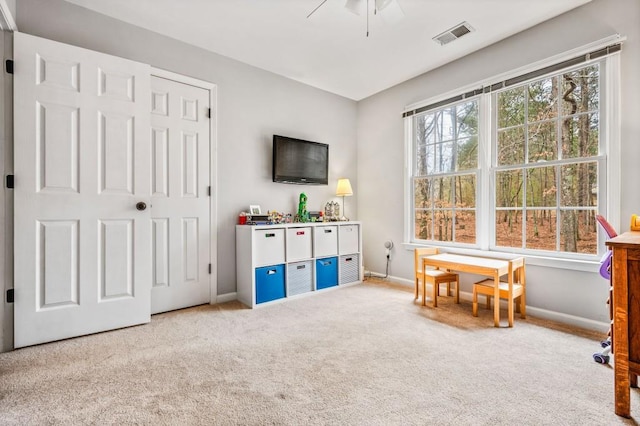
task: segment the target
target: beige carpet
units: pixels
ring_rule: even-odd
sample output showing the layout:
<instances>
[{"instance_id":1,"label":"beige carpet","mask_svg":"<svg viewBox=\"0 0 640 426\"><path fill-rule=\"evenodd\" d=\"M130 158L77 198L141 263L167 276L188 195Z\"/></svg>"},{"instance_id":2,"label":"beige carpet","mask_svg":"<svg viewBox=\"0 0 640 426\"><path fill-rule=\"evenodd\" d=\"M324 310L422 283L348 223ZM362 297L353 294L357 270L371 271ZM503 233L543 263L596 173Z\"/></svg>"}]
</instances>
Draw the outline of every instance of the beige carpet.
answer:
<instances>
[{"instance_id":1,"label":"beige carpet","mask_svg":"<svg viewBox=\"0 0 640 426\"><path fill-rule=\"evenodd\" d=\"M438 309L413 304L413 294L403 287L370 282L251 310L233 302L212 307L204 306L154 316L150 324L0 354L0 425L103 424L303 425L308 424L357 425L597 425L636 424L613 414L613 368L594 363L590 355L599 349L600 335L570 330L537 319L517 320L514 329L492 327L492 313L481 308L479 318L472 318L470 304L453 305L451 298L442 298ZM640 391L632 390L632 415L640 418Z\"/></svg>"}]
</instances>

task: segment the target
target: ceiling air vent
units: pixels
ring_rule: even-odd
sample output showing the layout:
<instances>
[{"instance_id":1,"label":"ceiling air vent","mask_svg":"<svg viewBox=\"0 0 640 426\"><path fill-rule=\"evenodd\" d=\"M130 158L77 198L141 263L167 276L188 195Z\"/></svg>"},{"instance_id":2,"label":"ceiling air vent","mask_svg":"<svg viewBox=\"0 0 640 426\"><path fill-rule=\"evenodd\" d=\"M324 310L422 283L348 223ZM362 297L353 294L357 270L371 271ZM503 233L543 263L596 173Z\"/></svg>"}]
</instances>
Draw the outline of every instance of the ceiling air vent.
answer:
<instances>
[{"instance_id":1,"label":"ceiling air vent","mask_svg":"<svg viewBox=\"0 0 640 426\"><path fill-rule=\"evenodd\" d=\"M433 40L441 45L445 45L475 30L473 29L466 21L462 23L453 27L434 37Z\"/></svg>"}]
</instances>

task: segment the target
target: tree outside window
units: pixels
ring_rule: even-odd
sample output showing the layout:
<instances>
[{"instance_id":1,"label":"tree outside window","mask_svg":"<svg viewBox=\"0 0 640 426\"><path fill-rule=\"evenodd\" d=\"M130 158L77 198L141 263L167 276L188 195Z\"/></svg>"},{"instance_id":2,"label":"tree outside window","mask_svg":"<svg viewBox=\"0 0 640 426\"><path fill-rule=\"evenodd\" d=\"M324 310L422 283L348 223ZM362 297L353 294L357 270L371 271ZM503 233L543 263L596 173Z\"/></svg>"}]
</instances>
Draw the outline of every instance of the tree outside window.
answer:
<instances>
[{"instance_id":1,"label":"tree outside window","mask_svg":"<svg viewBox=\"0 0 640 426\"><path fill-rule=\"evenodd\" d=\"M419 240L430 240L476 244L476 206L478 155L478 100L469 100L457 104L448 106L419 115L415 119L415 158L413 183L414 193L413 199L415 224L415 238Z\"/></svg>"},{"instance_id":2,"label":"tree outside window","mask_svg":"<svg viewBox=\"0 0 640 426\"><path fill-rule=\"evenodd\" d=\"M497 131L494 167L495 195L495 246L504 247L592 254L597 253L597 227L595 218L598 208L597 187L598 183L600 71L596 64L495 93Z\"/></svg>"},{"instance_id":3,"label":"tree outside window","mask_svg":"<svg viewBox=\"0 0 640 426\"><path fill-rule=\"evenodd\" d=\"M483 89L475 92L475 96L421 112L411 118L412 167L410 176L411 228L413 243L435 242L447 245L460 245L502 251L530 253L541 252L550 256L593 255L598 254L598 232L595 214L606 209L598 203L605 199L603 182L606 163L601 116L603 93L602 72L607 62L601 60L549 76L494 91ZM480 199L480 194L487 194L489 199Z\"/></svg>"}]
</instances>

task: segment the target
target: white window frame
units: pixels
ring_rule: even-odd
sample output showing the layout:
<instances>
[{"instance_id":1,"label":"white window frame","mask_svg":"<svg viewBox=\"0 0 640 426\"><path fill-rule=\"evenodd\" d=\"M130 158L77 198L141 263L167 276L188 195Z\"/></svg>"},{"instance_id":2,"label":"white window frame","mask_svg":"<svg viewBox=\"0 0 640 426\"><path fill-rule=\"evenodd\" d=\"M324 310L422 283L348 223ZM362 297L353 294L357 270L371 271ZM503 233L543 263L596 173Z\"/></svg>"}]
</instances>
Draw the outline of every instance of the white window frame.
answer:
<instances>
[{"instance_id":1,"label":"white window frame","mask_svg":"<svg viewBox=\"0 0 640 426\"><path fill-rule=\"evenodd\" d=\"M495 226L497 206L495 196L495 172L508 169L523 171L523 179L526 170L540 166L529 163L525 163L517 165L511 165L497 166L497 118L491 120L491 165L490 178L492 190L490 197L492 204L490 211L490 220L487 225L489 230L489 249L498 252L510 252L514 251L526 255L535 255L540 256L541 250L501 246L496 245L496 230ZM598 108L600 134L607 133L601 131L608 128L608 124L602 112L608 109L606 102L606 95L607 89L604 76L607 67L606 58L601 58L570 67L561 71L535 77L535 78L507 88L492 92L490 97L492 118L497 117L496 102L499 94L510 89L526 86L531 83L550 77L555 78L569 72L584 68L594 64L599 64L599 91L600 96ZM597 163L598 169L598 202L596 213L606 216L606 195L607 167L606 140L600 135L598 143L599 155L590 157L588 161ZM604 250L604 243L603 239L599 234L596 254L561 252L557 255L549 255L554 257L592 261L600 258ZM570 158L549 162L551 166L582 163L587 161ZM525 200L521 208L523 216L536 208L527 208ZM557 199L555 209L559 214L562 210L560 201ZM558 115L556 120L560 120L562 116ZM560 214L555 220L560 221ZM527 229L522 229L524 234ZM556 240L556 246L560 242ZM560 196L559 190L556 195Z\"/></svg>"},{"instance_id":2,"label":"white window frame","mask_svg":"<svg viewBox=\"0 0 640 426\"><path fill-rule=\"evenodd\" d=\"M509 257L516 253L525 255L529 264L585 271L598 271L600 257L605 250L603 232L598 231L598 254L566 253L568 252L541 254L539 250L516 249L505 247L495 247L495 186L492 167L495 150L494 136L497 132L492 107L494 92L479 95L478 106L478 186L476 204L476 244L471 248L470 244L429 240L428 245L444 247L445 251L473 255L491 255L497 257ZM600 155L593 159L598 162L598 213L604 215L615 228L619 230L620 200L607 194L620 194L621 181L620 168L620 52L582 63L571 69L584 67L596 62L601 62L599 119L600 123ZM413 179L415 149L414 142L414 116L405 117L405 135L404 242L403 246L408 250L425 245L424 241L415 239ZM493 78L487 81L472 84L407 107L405 111L436 103L487 85L491 81L504 80L569 59L623 40L618 36L613 36L514 71ZM561 74L564 70L549 73L553 75ZM536 81L544 76L537 76L530 81Z\"/></svg>"},{"instance_id":3,"label":"white window frame","mask_svg":"<svg viewBox=\"0 0 640 426\"><path fill-rule=\"evenodd\" d=\"M410 200L411 206L411 217L414 224L413 237L413 241L424 244L424 242L431 243L437 241L438 245L456 247L460 246L471 248L479 248L477 235L478 221L478 198L480 191L480 179L481 171L479 158L478 157L477 168L472 169L456 170L448 172L438 172L421 176L415 176L413 171L416 171L418 166L415 152L417 147L415 145L415 138L412 137L411 143L412 149L410 156L410 184L412 196ZM454 178L457 176L465 176L469 175L475 175L476 183L475 205L474 210L476 218L476 243L467 243L452 241L426 240L417 240L415 237L415 217L414 215L416 210L414 193L415 189L415 180L423 178L434 179L441 177L447 177ZM481 96L472 96L434 109L431 111L438 111L465 103L476 101L478 105L478 116L480 113L480 108ZM480 130L479 128L476 136L478 140L478 154L480 151ZM416 119L424 114L417 114L411 119L412 129ZM450 210L455 214L456 210L455 205ZM452 229L455 235L455 225ZM457 136L454 142L458 142Z\"/></svg>"}]
</instances>

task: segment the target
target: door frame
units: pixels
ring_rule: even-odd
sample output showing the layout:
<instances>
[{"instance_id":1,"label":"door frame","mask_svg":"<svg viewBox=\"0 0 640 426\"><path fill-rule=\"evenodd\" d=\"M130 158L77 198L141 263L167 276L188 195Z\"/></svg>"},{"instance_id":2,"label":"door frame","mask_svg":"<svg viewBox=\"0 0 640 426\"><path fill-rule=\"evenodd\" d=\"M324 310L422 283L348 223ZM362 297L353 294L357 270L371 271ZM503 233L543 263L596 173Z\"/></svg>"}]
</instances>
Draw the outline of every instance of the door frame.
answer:
<instances>
[{"instance_id":1,"label":"door frame","mask_svg":"<svg viewBox=\"0 0 640 426\"><path fill-rule=\"evenodd\" d=\"M0 197L0 244L0 279L2 291L0 303L0 353L9 351L14 349L14 303L7 303L7 292L14 289L13 278L14 246L13 240L14 236L13 225L14 213L13 190L7 188L3 181ZM2 128L0 138L0 175L4 181L4 176L14 174L13 163L13 75L2 71L0 78L0 95L2 99L0 109L1 114L0 121ZM2 39L0 46L4 59L13 59L13 32L2 31L0 35Z\"/></svg>"},{"instance_id":2,"label":"door frame","mask_svg":"<svg viewBox=\"0 0 640 426\"><path fill-rule=\"evenodd\" d=\"M210 164L210 183L211 187L210 202L210 215L209 219L210 229L210 257L209 261L211 265L210 284L210 304L212 305L217 303L217 201L218 186L217 183L217 85L213 83L151 66L151 76L162 78L204 89L209 92L209 102L211 110L209 125L210 136L209 140Z\"/></svg>"}]
</instances>

